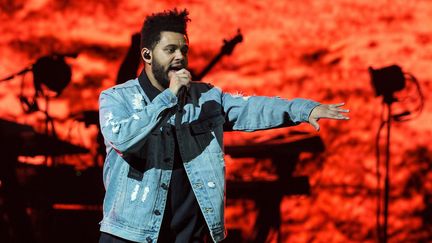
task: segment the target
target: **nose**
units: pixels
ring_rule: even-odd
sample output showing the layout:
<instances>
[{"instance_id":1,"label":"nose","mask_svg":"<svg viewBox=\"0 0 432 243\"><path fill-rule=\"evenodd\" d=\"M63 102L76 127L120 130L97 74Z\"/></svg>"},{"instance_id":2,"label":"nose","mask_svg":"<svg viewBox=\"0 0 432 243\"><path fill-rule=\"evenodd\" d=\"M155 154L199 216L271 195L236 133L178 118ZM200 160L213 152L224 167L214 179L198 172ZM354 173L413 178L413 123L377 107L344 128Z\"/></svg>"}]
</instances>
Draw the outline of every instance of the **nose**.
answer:
<instances>
[{"instance_id":1,"label":"nose","mask_svg":"<svg viewBox=\"0 0 432 243\"><path fill-rule=\"evenodd\" d=\"M175 52L175 57L174 59L178 61L183 60L185 59L185 55L184 52L183 54L181 50L177 49Z\"/></svg>"}]
</instances>

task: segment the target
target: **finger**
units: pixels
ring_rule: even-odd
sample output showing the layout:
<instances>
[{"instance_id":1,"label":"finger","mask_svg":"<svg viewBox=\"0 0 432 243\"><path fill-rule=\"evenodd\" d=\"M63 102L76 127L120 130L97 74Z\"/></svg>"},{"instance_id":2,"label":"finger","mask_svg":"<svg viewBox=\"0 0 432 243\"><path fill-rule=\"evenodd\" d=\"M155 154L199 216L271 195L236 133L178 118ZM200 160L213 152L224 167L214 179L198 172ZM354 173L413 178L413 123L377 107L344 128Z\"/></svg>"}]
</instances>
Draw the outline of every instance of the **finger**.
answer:
<instances>
[{"instance_id":1,"label":"finger","mask_svg":"<svg viewBox=\"0 0 432 243\"><path fill-rule=\"evenodd\" d=\"M329 110L325 113L324 113L323 117L326 118L334 118L338 116L339 116L339 112L333 110Z\"/></svg>"},{"instance_id":2,"label":"finger","mask_svg":"<svg viewBox=\"0 0 432 243\"><path fill-rule=\"evenodd\" d=\"M185 74L177 74L177 77L181 80L186 82L190 82L191 81L191 77L189 75Z\"/></svg>"},{"instance_id":3,"label":"finger","mask_svg":"<svg viewBox=\"0 0 432 243\"><path fill-rule=\"evenodd\" d=\"M336 119L342 120L344 119L348 119L350 118L336 111L329 111L321 118Z\"/></svg>"},{"instance_id":4,"label":"finger","mask_svg":"<svg viewBox=\"0 0 432 243\"><path fill-rule=\"evenodd\" d=\"M189 74L190 76L190 73L187 69L183 68L177 71L176 72L176 73L181 74Z\"/></svg>"},{"instance_id":5,"label":"finger","mask_svg":"<svg viewBox=\"0 0 432 243\"><path fill-rule=\"evenodd\" d=\"M189 90L190 85L191 87L191 82L189 81L192 81L188 78L181 78L179 83L183 86L186 86Z\"/></svg>"},{"instance_id":6,"label":"finger","mask_svg":"<svg viewBox=\"0 0 432 243\"><path fill-rule=\"evenodd\" d=\"M189 75L185 73L180 73L182 74L176 74L177 77L185 78L189 78Z\"/></svg>"},{"instance_id":7,"label":"finger","mask_svg":"<svg viewBox=\"0 0 432 243\"><path fill-rule=\"evenodd\" d=\"M331 119L344 120L349 120L350 118L341 114L338 115L333 117L331 117Z\"/></svg>"},{"instance_id":8,"label":"finger","mask_svg":"<svg viewBox=\"0 0 432 243\"><path fill-rule=\"evenodd\" d=\"M342 103L330 104L329 107L334 108L340 107L346 104L344 102L340 102Z\"/></svg>"},{"instance_id":9,"label":"finger","mask_svg":"<svg viewBox=\"0 0 432 243\"><path fill-rule=\"evenodd\" d=\"M189 72L185 70L186 71L179 70L181 71L178 71L174 74L179 75L191 76L190 75L190 73Z\"/></svg>"},{"instance_id":10,"label":"finger","mask_svg":"<svg viewBox=\"0 0 432 243\"><path fill-rule=\"evenodd\" d=\"M348 109L343 109L334 107L330 107L330 105L328 109L332 111L341 112L345 112L346 113L351 111Z\"/></svg>"},{"instance_id":11,"label":"finger","mask_svg":"<svg viewBox=\"0 0 432 243\"><path fill-rule=\"evenodd\" d=\"M345 113L349 113L351 111L348 109L336 109L336 111Z\"/></svg>"}]
</instances>

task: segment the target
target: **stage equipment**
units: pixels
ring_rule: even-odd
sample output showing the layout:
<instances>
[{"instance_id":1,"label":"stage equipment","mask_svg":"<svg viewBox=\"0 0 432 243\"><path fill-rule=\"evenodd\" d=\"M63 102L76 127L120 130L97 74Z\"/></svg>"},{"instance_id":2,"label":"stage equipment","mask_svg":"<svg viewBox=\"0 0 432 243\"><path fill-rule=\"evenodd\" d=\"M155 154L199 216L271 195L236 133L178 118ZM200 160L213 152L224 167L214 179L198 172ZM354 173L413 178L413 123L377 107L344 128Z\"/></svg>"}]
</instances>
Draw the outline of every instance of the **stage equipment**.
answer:
<instances>
[{"instance_id":1,"label":"stage equipment","mask_svg":"<svg viewBox=\"0 0 432 243\"><path fill-rule=\"evenodd\" d=\"M406 78L414 84L417 90L419 104L415 110L418 116L421 112L423 107L424 100L419 83L413 75L403 72L401 67L397 65L392 65L378 69L368 68L371 79L371 82L377 96L383 96L383 104L386 108L387 112L387 117L384 121L384 116L385 108L382 112L380 125L376 137L376 158L377 198L376 221L378 242L387 243L388 239L388 210L390 186L390 139L391 125L392 121L397 122L407 121L413 118L405 118L411 114L412 114L412 111L406 110L398 114L393 114L392 105L397 102L402 102L403 100L395 97L395 93L406 89ZM384 198L382 202L381 178L380 167L380 143L381 131L387 124L387 129L385 149L385 163L384 186ZM383 212L381 212L381 206L383 206Z\"/></svg>"},{"instance_id":2,"label":"stage equipment","mask_svg":"<svg viewBox=\"0 0 432 243\"><path fill-rule=\"evenodd\" d=\"M371 67L368 68L371 78L372 84L375 90L376 96L383 96L385 104L391 104L394 100L394 92L399 91L405 88L405 78L401 68L395 64L390 66L379 69L374 69Z\"/></svg>"},{"instance_id":3,"label":"stage equipment","mask_svg":"<svg viewBox=\"0 0 432 243\"><path fill-rule=\"evenodd\" d=\"M324 145L320 137L315 134L299 134L289 133L282 137L276 138L263 142L253 142L242 145L233 145L227 144L224 152L233 158L248 158L271 159L272 163L276 170L277 180L255 180L251 181L227 180L227 198L231 200L234 199L251 199L255 201L258 212L256 221L254 227L256 234L250 242L265 242L271 232L276 232L280 243L280 229L281 223L280 206L284 196L295 195L310 195L310 189L309 178L306 176L293 176L296 165L299 160L299 155L303 152L318 154L324 151ZM232 238L228 234L227 242L240 242Z\"/></svg>"},{"instance_id":4,"label":"stage equipment","mask_svg":"<svg viewBox=\"0 0 432 243\"><path fill-rule=\"evenodd\" d=\"M14 74L0 80L0 82L11 80L18 76L24 75L28 72L31 71L33 75L34 95L31 99L23 95L23 82L21 86L21 93L19 97L25 113L32 113L40 110L36 99L40 96L45 96L42 86L45 86L49 90L54 92L56 97L60 96L62 92L70 82L72 73L71 67L65 62L65 57L77 58L78 54L76 53L71 53L69 54L53 54L41 57L33 64Z\"/></svg>"}]
</instances>

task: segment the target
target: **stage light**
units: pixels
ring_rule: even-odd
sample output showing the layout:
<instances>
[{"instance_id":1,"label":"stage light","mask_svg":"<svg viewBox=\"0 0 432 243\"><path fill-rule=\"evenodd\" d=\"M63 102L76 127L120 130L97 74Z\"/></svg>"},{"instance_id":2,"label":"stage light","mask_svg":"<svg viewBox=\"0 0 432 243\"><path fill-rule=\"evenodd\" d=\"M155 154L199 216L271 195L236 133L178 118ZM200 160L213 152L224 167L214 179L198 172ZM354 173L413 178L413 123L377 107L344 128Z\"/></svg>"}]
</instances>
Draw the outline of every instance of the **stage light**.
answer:
<instances>
[{"instance_id":1,"label":"stage light","mask_svg":"<svg viewBox=\"0 0 432 243\"><path fill-rule=\"evenodd\" d=\"M70 82L72 73L71 68L65 61L63 55L54 55L50 56L45 56L38 59L33 65L32 69L34 81L34 85L37 93L39 94L43 93L41 85L43 84L50 90L55 92L57 97L61 94L64 89Z\"/></svg>"},{"instance_id":2,"label":"stage light","mask_svg":"<svg viewBox=\"0 0 432 243\"><path fill-rule=\"evenodd\" d=\"M394 65L378 69L374 69L371 67L368 68L371 78L372 84L375 90L376 96L383 96L385 103L390 104L395 101L393 94L398 91L405 89L405 77L400 66Z\"/></svg>"}]
</instances>

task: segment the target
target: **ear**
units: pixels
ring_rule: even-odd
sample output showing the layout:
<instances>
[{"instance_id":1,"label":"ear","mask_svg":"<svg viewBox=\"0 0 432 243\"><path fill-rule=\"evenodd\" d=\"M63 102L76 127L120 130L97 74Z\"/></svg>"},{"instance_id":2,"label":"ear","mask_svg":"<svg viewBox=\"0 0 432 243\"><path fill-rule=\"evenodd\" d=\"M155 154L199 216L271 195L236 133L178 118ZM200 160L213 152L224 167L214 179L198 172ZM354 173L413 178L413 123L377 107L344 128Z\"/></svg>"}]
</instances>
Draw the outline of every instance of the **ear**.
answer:
<instances>
[{"instance_id":1,"label":"ear","mask_svg":"<svg viewBox=\"0 0 432 243\"><path fill-rule=\"evenodd\" d=\"M141 51L141 57L143 58L144 62L148 63L146 64L151 64L152 55L151 51L147 48L142 48Z\"/></svg>"}]
</instances>

